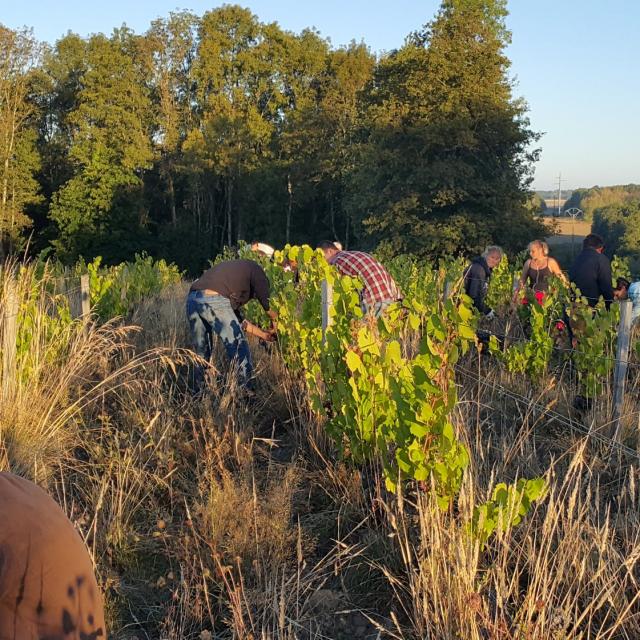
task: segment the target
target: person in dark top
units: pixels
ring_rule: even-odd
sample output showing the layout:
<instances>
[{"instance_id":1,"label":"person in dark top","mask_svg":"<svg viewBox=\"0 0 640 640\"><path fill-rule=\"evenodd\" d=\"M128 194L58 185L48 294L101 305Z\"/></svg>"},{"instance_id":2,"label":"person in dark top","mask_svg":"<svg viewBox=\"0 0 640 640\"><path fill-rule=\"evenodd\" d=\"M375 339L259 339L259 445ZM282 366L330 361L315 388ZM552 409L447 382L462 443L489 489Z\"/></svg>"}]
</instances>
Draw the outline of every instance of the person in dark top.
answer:
<instances>
[{"instance_id":1,"label":"person in dark top","mask_svg":"<svg viewBox=\"0 0 640 640\"><path fill-rule=\"evenodd\" d=\"M205 271L201 277L192 283L187 299L187 311L194 351L205 360L210 360L213 333L217 334L222 341L230 361L237 363L239 374L239 384L245 388L250 388L253 369L251 357L245 333L254 335L268 342L275 341L277 314L271 310L269 305L270 283L262 267L254 261L243 259L222 262ZM246 320L242 320L238 310L251 299L257 299L271 320L271 329L266 331ZM196 370L195 386L197 391L201 390L204 382L204 370L199 366Z\"/></svg>"},{"instance_id":2,"label":"person in dark top","mask_svg":"<svg viewBox=\"0 0 640 640\"><path fill-rule=\"evenodd\" d=\"M525 262L521 276L513 296L513 302L517 302L519 294L523 287L527 286L536 293L540 292L546 294L551 276L555 275L561 279L567 284L568 283L557 261L553 258L549 256L549 248L546 242L539 240L535 240L529 243L528 248L530 258Z\"/></svg>"},{"instance_id":3,"label":"person in dark top","mask_svg":"<svg viewBox=\"0 0 640 640\"><path fill-rule=\"evenodd\" d=\"M607 310L614 298L610 261L603 253L604 243L601 237L596 234L589 234L584 239L582 252L578 255L569 272L571 282L575 284L582 295L587 299L589 306L595 307L601 297L604 299Z\"/></svg>"},{"instance_id":4,"label":"person in dark top","mask_svg":"<svg viewBox=\"0 0 640 640\"><path fill-rule=\"evenodd\" d=\"M493 317L493 310L485 304L485 299L492 270L500 263L503 253L501 248L497 246L490 246L485 249L482 255L472 260L471 264L466 270L464 276L464 284L465 292L473 301L475 307L484 315L488 317Z\"/></svg>"}]
</instances>

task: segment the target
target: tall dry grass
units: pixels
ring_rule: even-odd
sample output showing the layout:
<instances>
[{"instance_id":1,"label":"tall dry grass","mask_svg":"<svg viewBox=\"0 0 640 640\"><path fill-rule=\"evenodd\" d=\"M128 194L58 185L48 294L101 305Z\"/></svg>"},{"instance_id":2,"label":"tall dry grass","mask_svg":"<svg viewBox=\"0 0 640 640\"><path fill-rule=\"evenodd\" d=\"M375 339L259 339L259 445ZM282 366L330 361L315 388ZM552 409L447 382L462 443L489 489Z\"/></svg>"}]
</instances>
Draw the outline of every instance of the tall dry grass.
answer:
<instances>
[{"instance_id":1,"label":"tall dry grass","mask_svg":"<svg viewBox=\"0 0 640 640\"><path fill-rule=\"evenodd\" d=\"M183 286L141 303L134 315L135 326L70 323L53 334L47 324L53 295L45 285L34 298L34 273L20 296L36 310L30 353L0 402L1 466L36 479L53 493L71 516L92 553L106 595L112 638L237 638L241 639L354 638L632 639L640 637L638 595L639 513L636 460L618 457L538 406L568 415L573 392L567 380L547 378L534 387L481 359L464 364L477 380L461 377L455 422L473 457L455 508L443 514L429 492L409 484L400 497L385 492L376 463L361 467L339 459L324 431L323 418L310 413L297 372L287 372L277 352L253 345L259 379L258 397L249 403L236 391L223 354L218 351L210 376L210 395L198 401L186 394L189 368ZM519 526L505 530L482 549L471 537L466 526L475 503L486 500L496 482L545 474L549 487L547 496ZM591 429L603 419L596 408L583 424ZM638 409L633 391L628 400L630 414ZM501 388L511 389L521 400L504 393Z\"/></svg>"}]
</instances>

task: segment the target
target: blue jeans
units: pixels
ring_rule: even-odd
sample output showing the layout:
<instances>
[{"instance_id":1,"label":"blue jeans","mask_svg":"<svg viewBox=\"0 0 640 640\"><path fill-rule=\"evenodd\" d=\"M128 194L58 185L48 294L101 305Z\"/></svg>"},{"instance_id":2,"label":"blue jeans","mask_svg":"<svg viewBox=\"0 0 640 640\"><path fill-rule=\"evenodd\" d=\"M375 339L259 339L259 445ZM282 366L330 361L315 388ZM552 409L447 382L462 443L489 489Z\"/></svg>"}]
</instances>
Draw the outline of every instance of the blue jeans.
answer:
<instances>
[{"instance_id":1,"label":"blue jeans","mask_svg":"<svg viewBox=\"0 0 640 640\"><path fill-rule=\"evenodd\" d=\"M237 317L231 306L229 299L221 295L207 296L200 291L191 291L187 298L187 316L189 322L193 347L196 354L207 361L211 359L213 334L217 334L223 342L227 355L232 364L237 364L239 373L239 382L242 387L250 387L253 368L248 342ZM200 391L204 382L204 369L199 365L195 372L195 389Z\"/></svg>"},{"instance_id":2,"label":"blue jeans","mask_svg":"<svg viewBox=\"0 0 640 640\"><path fill-rule=\"evenodd\" d=\"M375 318L379 318L382 314L389 306L395 302L395 300L387 300L376 302L369 304L363 300L361 302L361 308L365 316L370 314L374 316Z\"/></svg>"}]
</instances>

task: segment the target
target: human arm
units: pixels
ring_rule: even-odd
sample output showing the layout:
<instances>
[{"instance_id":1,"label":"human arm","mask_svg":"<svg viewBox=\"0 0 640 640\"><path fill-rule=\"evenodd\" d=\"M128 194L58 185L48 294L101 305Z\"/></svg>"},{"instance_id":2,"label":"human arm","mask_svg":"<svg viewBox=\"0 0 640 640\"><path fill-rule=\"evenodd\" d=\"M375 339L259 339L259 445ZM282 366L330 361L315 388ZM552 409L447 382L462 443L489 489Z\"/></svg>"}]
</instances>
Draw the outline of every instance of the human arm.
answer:
<instances>
[{"instance_id":1,"label":"human arm","mask_svg":"<svg viewBox=\"0 0 640 640\"><path fill-rule=\"evenodd\" d=\"M242 328L247 334L252 335L268 342L272 342L275 341L276 332L274 327L271 331L266 331L254 324L247 320L242 321Z\"/></svg>"},{"instance_id":2,"label":"human arm","mask_svg":"<svg viewBox=\"0 0 640 640\"><path fill-rule=\"evenodd\" d=\"M266 312L271 321L271 331L275 332L277 328L277 324L278 314L274 310L270 309L266 311Z\"/></svg>"},{"instance_id":3,"label":"human arm","mask_svg":"<svg viewBox=\"0 0 640 640\"><path fill-rule=\"evenodd\" d=\"M270 308L269 298L270 292L270 283L262 267L257 265L252 274L251 281L251 285L252 297L256 298L263 308L270 319L271 323L270 333L275 333L277 327L276 323L278 316L276 312Z\"/></svg>"},{"instance_id":4,"label":"human arm","mask_svg":"<svg viewBox=\"0 0 640 640\"><path fill-rule=\"evenodd\" d=\"M251 297L256 298L265 311L269 314L270 308L269 302L270 290L270 284L265 272L260 265L255 262L251 274Z\"/></svg>"},{"instance_id":5,"label":"human arm","mask_svg":"<svg viewBox=\"0 0 640 640\"><path fill-rule=\"evenodd\" d=\"M569 281L564 273L561 269L558 262L553 258L549 258L548 263L549 269L553 275L557 276L566 286L569 286Z\"/></svg>"}]
</instances>

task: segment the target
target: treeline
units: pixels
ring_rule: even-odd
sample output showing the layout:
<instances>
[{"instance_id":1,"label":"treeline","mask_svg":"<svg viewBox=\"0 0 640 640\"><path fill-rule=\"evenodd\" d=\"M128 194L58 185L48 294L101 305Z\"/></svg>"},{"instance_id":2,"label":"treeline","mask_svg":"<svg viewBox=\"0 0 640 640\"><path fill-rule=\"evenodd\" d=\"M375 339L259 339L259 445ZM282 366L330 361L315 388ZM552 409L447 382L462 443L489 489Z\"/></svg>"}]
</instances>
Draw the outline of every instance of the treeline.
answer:
<instances>
[{"instance_id":1,"label":"treeline","mask_svg":"<svg viewBox=\"0 0 640 640\"><path fill-rule=\"evenodd\" d=\"M640 197L597 208L593 214L593 221L592 228L594 232L600 234L605 240L607 254L613 256L614 254L627 259L635 277L640 277Z\"/></svg>"},{"instance_id":2,"label":"treeline","mask_svg":"<svg viewBox=\"0 0 640 640\"><path fill-rule=\"evenodd\" d=\"M536 190L535 194L544 200L548 199L553 200L558 197L558 190L557 189L553 190ZM562 194L563 198L569 199L573 192L570 190L563 189Z\"/></svg>"},{"instance_id":3,"label":"treeline","mask_svg":"<svg viewBox=\"0 0 640 640\"><path fill-rule=\"evenodd\" d=\"M616 205L631 201L635 199L640 199L640 185L634 184L601 187L597 186L589 188L582 188L574 190L571 196L565 204L564 210L574 207L580 208L583 211L585 219L592 220L596 210L611 205Z\"/></svg>"},{"instance_id":4,"label":"treeline","mask_svg":"<svg viewBox=\"0 0 640 640\"><path fill-rule=\"evenodd\" d=\"M602 187L582 188L574 191L571 197L565 204L565 210L572 207L580 208L584 213L584 218L592 221L592 230L604 238L606 245L606 253L611 256L616 255L627 259L634 274L640 274L640 185L630 184Z\"/></svg>"},{"instance_id":5,"label":"treeline","mask_svg":"<svg viewBox=\"0 0 640 640\"><path fill-rule=\"evenodd\" d=\"M65 262L102 255L106 262L119 262L143 250L195 272L225 245L256 238L278 245L332 237L349 246L376 248L389 254L408 252L429 256L474 252L490 241L518 249L543 231L532 215L529 188L536 136L529 128L524 102L513 98L504 48L508 41L505 0L444 0L437 15L396 50L378 60L363 43L335 49L313 29L291 34L274 23L262 23L248 9L226 5L199 16L183 11L155 21L141 36L124 27L86 38L70 33L49 47L35 41L30 32L0 28L0 259L13 251L52 251Z\"/></svg>"}]
</instances>

